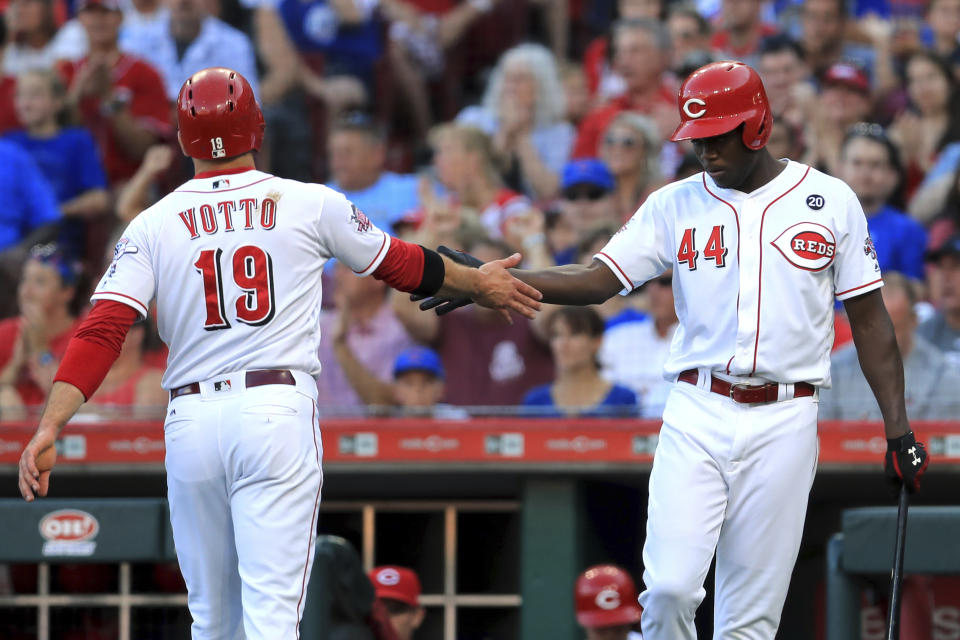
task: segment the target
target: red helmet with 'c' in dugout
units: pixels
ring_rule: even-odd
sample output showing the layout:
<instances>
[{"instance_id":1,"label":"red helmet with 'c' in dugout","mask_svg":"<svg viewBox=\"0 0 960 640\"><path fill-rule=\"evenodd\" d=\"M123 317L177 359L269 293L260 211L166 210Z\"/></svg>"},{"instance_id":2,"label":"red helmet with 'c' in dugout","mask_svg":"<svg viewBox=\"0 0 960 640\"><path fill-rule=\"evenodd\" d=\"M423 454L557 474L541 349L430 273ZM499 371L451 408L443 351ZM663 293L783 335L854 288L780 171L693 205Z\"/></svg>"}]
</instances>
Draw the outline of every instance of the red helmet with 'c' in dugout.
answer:
<instances>
[{"instance_id":1,"label":"red helmet with 'c' in dugout","mask_svg":"<svg viewBox=\"0 0 960 640\"><path fill-rule=\"evenodd\" d=\"M640 619L642 611L637 601L638 595L634 581L626 571L614 565L598 565L588 569L577 578L575 589L575 605L577 622L584 628L593 628L636 624Z\"/></svg>"},{"instance_id":2,"label":"red helmet with 'c' in dugout","mask_svg":"<svg viewBox=\"0 0 960 640\"><path fill-rule=\"evenodd\" d=\"M681 85L678 104L680 111L681 123L671 137L672 141L706 138L728 133L743 124L743 142L749 149L758 150L766 145L771 134L773 121L770 106L761 79L755 70L740 62L724 61L707 64L693 72Z\"/></svg>"}]
</instances>

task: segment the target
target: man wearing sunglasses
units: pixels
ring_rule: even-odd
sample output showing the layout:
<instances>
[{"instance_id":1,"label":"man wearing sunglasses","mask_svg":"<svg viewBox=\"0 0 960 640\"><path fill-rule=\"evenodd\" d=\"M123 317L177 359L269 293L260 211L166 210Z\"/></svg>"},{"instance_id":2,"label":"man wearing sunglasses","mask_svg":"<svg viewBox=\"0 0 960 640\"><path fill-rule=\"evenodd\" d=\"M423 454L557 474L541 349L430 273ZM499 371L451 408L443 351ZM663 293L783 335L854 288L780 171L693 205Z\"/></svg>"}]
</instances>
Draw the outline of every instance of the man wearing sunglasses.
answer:
<instances>
[{"instance_id":1,"label":"man wearing sunglasses","mask_svg":"<svg viewBox=\"0 0 960 640\"><path fill-rule=\"evenodd\" d=\"M561 209L578 236L582 241L593 230L604 227L617 228L621 222L616 217L612 199L615 185L614 177L606 165L600 160L591 158L571 161L565 166L562 174L561 187L562 196Z\"/></svg>"},{"instance_id":2,"label":"man wearing sunglasses","mask_svg":"<svg viewBox=\"0 0 960 640\"><path fill-rule=\"evenodd\" d=\"M676 383L667 399L650 481L647 529L643 553L642 633L646 640L695 640L694 614L705 595L704 580L716 554L714 638L774 639L800 543L808 496L817 465L817 417L819 388L829 386L834 299L845 302L860 362L881 411L887 440L886 473L893 486L916 490L929 460L921 442L917 443L906 416L902 358L879 289L883 283L863 212L852 190L842 182L797 162L776 160L765 148L772 128L771 107L755 70L739 62L718 62L699 68L682 85L679 96L681 123L670 139L691 142L704 171L654 192L588 266L570 265L534 271L513 270L513 275L542 291L545 304L598 304L618 293L627 293L671 269L679 321L664 374ZM635 358L650 357L637 349Z\"/></svg>"}]
</instances>

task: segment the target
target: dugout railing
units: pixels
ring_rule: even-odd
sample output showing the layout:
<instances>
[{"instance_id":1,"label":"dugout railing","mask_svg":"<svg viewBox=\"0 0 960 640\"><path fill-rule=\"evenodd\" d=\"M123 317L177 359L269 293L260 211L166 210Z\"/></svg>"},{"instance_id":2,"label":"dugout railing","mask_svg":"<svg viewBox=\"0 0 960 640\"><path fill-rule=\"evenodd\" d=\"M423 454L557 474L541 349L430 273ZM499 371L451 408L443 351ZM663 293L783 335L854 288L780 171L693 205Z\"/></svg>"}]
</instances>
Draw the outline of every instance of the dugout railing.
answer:
<instances>
[{"instance_id":1,"label":"dugout railing","mask_svg":"<svg viewBox=\"0 0 960 640\"><path fill-rule=\"evenodd\" d=\"M893 507L870 507L845 510L843 514L841 531L831 537L827 550L826 640L848 640L862 637L861 620L863 585L863 576L875 576L885 587L892 569L896 531L897 509ZM960 575L960 507L912 507L908 512L904 568L905 574L942 575Z\"/></svg>"},{"instance_id":2,"label":"dugout railing","mask_svg":"<svg viewBox=\"0 0 960 640\"><path fill-rule=\"evenodd\" d=\"M15 499L1 500L0 571L16 563L22 581L24 569L35 572L35 588L29 593L0 593L0 637L7 639L101 638L174 640L189 636L189 617L182 585L177 593L159 592L150 579L150 567L176 562L165 499L44 500L29 504ZM420 600L429 613L420 637L452 640L465 636L465 630L495 634L499 638L517 638L520 622L520 504L516 501L410 501L332 502L321 507L320 532L344 536L358 550L364 570L385 562L413 566L421 576L425 593ZM100 593L78 593L56 588L56 572L79 565L102 568L89 574L101 580L105 563L116 573ZM312 579L300 637L321 639L328 619L318 602L326 602L316 585L324 583L315 572ZM85 570L72 568L83 579Z\"/></svg>"}]
</instances>

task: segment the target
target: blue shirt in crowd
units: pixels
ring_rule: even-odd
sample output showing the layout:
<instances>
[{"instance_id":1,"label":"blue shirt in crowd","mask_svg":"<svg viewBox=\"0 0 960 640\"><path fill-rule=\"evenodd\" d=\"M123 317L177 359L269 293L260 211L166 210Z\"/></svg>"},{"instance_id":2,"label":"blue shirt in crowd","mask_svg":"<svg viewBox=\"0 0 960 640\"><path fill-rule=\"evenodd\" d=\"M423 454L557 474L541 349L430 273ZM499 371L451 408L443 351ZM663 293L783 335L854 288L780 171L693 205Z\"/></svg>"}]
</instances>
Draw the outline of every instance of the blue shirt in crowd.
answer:
<instances>
[{"instance_id":1,"label":"blue shirt in crowd","mask_svg":"<svg viewBox=\"0 0 960 640\"><path fill-rule=\"evenodd\" d=\"M59 220L60 216L55 193L29 154L18 146L8 141L0 140L0 167L4 167L0 174L0 191L3 195L3 205L0 209L0 251L19 242L33 230Z\"/></svg>"},{"instance_id":2,"label":"blue shirt in crowd","mask_svg":"<svg viewBox=\"0 0 960 640\"><path fill-rule=\"evenodd\" d=\"M91 189L108 188L107 180L93 137L83 128L67 128L50 138L34 138L24 131L17 131L9 134L4 138L16 144L29 153L54 190L57 200L61 204L74 198Z\"/></svg>"},{"instance_id":3,"label":"blue shirt in crowd","mask_svg":"<svg viewBox=\"0 0 960 640\"><path fill-rule=\"evenodd\" d=\"M604 399L596 406L580 411L578 415L588 417L633 416L638 415L638 405L636 395L632 390L623 386L614 384ZM546 384L532 388L524 398L524 407L536 407L536 411L530 412L537 416L556 417L562 417L566 414L555 405L552 395L552 384Z\"/></svg>"},{"instance_id":4,"label":"blue shirt in crowd","mask_svg":"<svg viewBox=\"0 0 960 640\"><path fill-rule=\"evenodd\" d=\"M915 279L924 280L924 254L927 242L927 233L922 225L905 214L890 206L886 206L867 217L868 229L876 250L881 272L896 271Z\"/></svg>"},{"instance_id":5,"label":"blue shirt in crowd","mask_svg":"<svg viewBox=\"0 0 960 640\"><path fill-rule=\"evenodd\" d=\"M420 205L418 191L418 176L384 172L376 182L366 189L357 191L345 191L334 182L327 185L342 193L366 215L378 228L389 232L392 225L409 212L417 209Z\"/></svg>"},{"instance_id":6,"label":"blue shirt in crowd","mask_svg":"<svg viewBox=\"0 0 960 640\"><path fill-rule=\"evenodd\" d=\"M324 52L328 68L327 75L354 71L359 77L366 78L371 73L374 62L381 56L383 45L382 24L372 12L359 24L343 27L334 8L325 0L280 0L277 9L286 27L289 37L300 52Z\"/></svg>"}]
</instances>

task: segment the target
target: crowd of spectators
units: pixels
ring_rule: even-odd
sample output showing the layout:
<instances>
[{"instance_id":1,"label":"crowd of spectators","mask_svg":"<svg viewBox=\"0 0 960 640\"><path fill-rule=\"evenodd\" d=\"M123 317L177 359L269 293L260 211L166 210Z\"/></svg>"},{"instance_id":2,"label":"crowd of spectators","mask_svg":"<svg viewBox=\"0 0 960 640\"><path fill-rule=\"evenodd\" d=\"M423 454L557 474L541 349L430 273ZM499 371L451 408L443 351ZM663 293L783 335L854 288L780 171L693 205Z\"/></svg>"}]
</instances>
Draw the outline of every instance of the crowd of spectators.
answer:
<instances>
[{"instance_id":1,"label":"crowd of spectators","mask_svg":"<svg viewBox=\"0 0 960 640\"><path fill-rule=\"evenodd\" d=\"M759 0L217 0L0 0L0 190L6 198L0 224L0 407L5 418L41 404L67 339L86 310L91 281L103 271L119 230L142 210L191 175L177 148L172 103L184 78L206 66L230 66L249 78L267 117L267 136L257 166L280 176L328 183L348 196L378 226L426 246L446 245L491 260L519 250L529 267L588 261L654 190L700 171L688 145L667 141L678 120L676 90L687 73L713 59L740 59L755 66L765 81L775 120L770 146L776 156L801 161L845 180L859 197L888 287L883 291L906 363L907 394L913 418L956 417L949 391L960 379L960 6L960 0L917 2L854 0L763 1ZM442 317L420 312L415 303L333 264L326 275L319 403L324 411L405 410L457 418L465 406L510 407L538 415L660 415L668 388L659 375L677 322L669 272L635 292L588 310L547 310L535 321L502 322L497 314L472 306ZM132 331L96 407L161 405L165 399L158 385L166 353L150 321ZM824 394L824 416L872 420L877 414L849 346L849 330L838 306L834 392Z\"/></svg>"}]
</instances>

